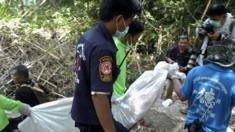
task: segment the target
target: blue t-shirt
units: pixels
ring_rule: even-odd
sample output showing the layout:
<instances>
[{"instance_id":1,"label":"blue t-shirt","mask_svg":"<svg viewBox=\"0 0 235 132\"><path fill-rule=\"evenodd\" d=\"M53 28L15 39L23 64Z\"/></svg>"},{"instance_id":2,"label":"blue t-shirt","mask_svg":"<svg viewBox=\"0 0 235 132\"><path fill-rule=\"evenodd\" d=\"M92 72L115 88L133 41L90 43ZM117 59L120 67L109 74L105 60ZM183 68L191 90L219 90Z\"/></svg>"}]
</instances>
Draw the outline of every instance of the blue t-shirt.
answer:
<instances>
[{"instance_id":1,"label":"blue t-shirt","mask_svg":"<svg viewBox=\"0 0 235 132\"><path fill-rule=\"evenodd\" d=\"M84 34L80 39L77 45L76 55L76 59L75 74L76 75L75 82L75 93L72 108L71 114L73 119L75 120L76 124L100 125L96 113L93 103L91 93L93 92L106 93L110 93L110 98L113 91L113 84L119 72L118 68L116 64L116 52L117 50L111 34L107 30L103 23L99 23L93 28Z\"/></svg>"},{"instance_id":2,"label":"blue t-shirt","mask_svg":"<svg viewBox=\"0 0 235 132\"><path fill-rule=\"evenodd\" d=\"M201 120L202 124L203 130L207 132L226 132L229 122L231 114L232 109L235 105L235 73L231 69L227 68L223 68L218 66L214 64L207 64L207 65L196 67L190 71L180 91L180 95L185 98L192 101L192 105L189 107L186 118L186 124L190 124L197 119Z\"/></svg>"}]
</instances>

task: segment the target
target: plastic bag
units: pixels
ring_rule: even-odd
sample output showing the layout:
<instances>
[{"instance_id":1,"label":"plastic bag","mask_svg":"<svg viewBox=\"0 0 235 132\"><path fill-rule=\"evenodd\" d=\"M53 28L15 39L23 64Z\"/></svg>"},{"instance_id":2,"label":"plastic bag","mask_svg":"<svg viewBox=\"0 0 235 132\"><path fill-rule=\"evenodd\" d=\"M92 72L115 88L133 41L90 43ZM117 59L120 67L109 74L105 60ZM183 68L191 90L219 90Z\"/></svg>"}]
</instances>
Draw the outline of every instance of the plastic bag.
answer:
<instances>
[{"instance_id":1,"label":"plastic bag","mask_svg":"<svg viewBox=\"0 0 235 132\"><path fill-rule=\"evenodd\" d=\"M31 116L27 118L22 122L18 126L21 132L79 132L78 128L75 128L75 124L71 117L70 113L72 104L72 98L67 98L63 99L47 103L36 106L31 109Z\"/></svg>"},{"instance_id":2,"label":"plastic bag","mask_svg":"<svg viewBox=\"0 0 235 132\"><path fill-rule=\"evenodd\" d=\"M112 106L112 111L114 118L126 127L130 128L131 127L143 117L157 99L160 99L167 76L169 70L173 71L172 70L178 68L165 62L159 62L156 66L153 71L145 71L129 88L123 97L117 99L113 101Z\"/></svg>"},{"instance_id":3,"label":"plastic bag","mask_svg":"<svg viewBox=\"0 0 235 132\"><path fill-rule=\"evenodd\" d=\"M176 71L177 66L169 64L165 62L161 62L151 71L146 71L131 85L126 93L123 97L119 98L113 100L112 105L112 112L115 119L126 127L130 128L133 125L142 118L151 107L156 100L160 98L162 93L164 84L166 80L168 72L171 71ZM37 106L32 108L31 116L18 125L21 132L78 132L79 130L74 127L74 122L70 116L70 112L72 103L72 98L67 98L56 101L43 104Z\"/></svg>"}]
</instances>

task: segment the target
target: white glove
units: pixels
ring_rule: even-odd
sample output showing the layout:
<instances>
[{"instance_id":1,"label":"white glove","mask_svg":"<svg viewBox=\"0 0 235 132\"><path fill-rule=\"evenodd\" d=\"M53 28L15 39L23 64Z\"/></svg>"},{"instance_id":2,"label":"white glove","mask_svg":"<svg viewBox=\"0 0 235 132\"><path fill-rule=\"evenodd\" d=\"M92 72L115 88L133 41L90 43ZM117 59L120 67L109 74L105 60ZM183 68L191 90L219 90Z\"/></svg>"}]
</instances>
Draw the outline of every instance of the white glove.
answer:
<instances>
[{"instance_id":1,"label":"white glove","mask_svg":"<svg viewBox=\"0 0 235 132\"><path fill-rule=\"evenodd\" d=\"M22 105L19 109L19 113L21 113L23 115L30 116L31 112L31 108L28 104L22 103Z\"/></svg>"}]
</instances>

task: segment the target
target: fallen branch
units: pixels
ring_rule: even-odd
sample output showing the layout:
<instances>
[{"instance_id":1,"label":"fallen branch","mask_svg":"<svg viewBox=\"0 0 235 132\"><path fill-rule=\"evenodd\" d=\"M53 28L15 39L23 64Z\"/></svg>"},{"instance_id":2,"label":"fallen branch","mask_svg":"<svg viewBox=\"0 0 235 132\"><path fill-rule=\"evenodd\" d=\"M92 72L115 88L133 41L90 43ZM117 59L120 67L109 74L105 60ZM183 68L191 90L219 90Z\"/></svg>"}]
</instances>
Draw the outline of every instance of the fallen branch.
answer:
<instances>
[{"instance_id":1,"label":"fallen branch","mask_svg":"<svg viewBox=\"0 0 235 132\"><path fill-rule=\"evenodd\" d=\"M65 98L67 97L63 95L55 92L51 92L50 94L58 96L64 98Z\"/></svg>"},{"instance_id":2,"label":"fallen branch","mask_svg":"<svg viewBox=\"0 0 235 132\"><path fill-rule=\"evenodd\" d=\"M41 77L43 73L44 72L48 62L48 59L45 64L45 66L44 64L40 73L37 78L38 81Z\"/></svg>"},{"instance_id":3,"label":"fallen branch","mask_svg":"<svg viewBox=\"0 0 235 132\"><path fill-rule=\"evenodd\" d=\"M47 79L40 78L40 80L44 82L44 85L47 84L55 88L58 88L57 85L54 84L46 80ZM34 75L34 77L38 77L36 76Z\"/></svg>"}]
</instances>

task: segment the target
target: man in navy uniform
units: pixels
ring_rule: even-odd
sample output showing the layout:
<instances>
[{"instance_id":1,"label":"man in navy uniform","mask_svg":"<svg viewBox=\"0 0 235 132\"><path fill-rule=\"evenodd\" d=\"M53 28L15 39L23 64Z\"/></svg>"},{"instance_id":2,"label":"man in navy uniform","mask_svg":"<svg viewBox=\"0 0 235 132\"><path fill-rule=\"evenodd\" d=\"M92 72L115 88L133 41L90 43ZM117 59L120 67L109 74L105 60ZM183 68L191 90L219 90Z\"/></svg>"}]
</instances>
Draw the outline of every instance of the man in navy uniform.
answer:
<instances>
[{"instance_id":1,"label":"man in navy uniform","mask_svg":"<svg viewBox=\"0 0 235 132\"><path fill-rule=\"evenodd\" d=\"M71 114L75 122L75 126L79 128L81 132L123 132L128 131L127 129L113 119L111 111L111 101L110 101L113 90L113 84L119 73L118 65L117 67L116 62L116 53L117 49L113 40L113 36L121 37L125 35L128 31L128 26L131 22L133 18L136 14L140 12L140 5L139 1L135 0L103 0L101 4L100 11L100 22L93 28L84 34L80 39L77 45L76 54L76 69L75 67L76 79L75 78L76 86L75 93L74 97Z\"/></svg>"}]
</instances>

